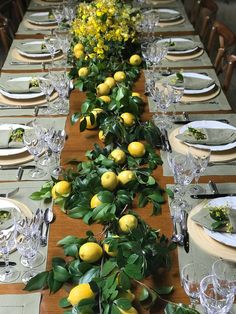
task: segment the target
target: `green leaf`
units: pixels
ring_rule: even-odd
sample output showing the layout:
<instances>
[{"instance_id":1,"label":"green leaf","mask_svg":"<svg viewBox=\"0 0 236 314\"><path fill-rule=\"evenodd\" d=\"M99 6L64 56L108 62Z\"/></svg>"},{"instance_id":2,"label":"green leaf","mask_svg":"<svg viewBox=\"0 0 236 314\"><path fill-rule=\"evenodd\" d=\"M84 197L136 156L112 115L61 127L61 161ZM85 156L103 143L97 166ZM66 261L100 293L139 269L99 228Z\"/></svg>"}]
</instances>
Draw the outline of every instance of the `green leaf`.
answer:
<instances>
[{"instance_id":1,"label":"green leaf","mask_svg":"<svg viewBox=\"0 0 236 314\"><path fill-rule=\"evenodd\" d=\"M169 197L173 199L174 197L174 192L170 189L168 188L165 190Z\"/></svg>"},{"instance_id":2,"label":"green leaf","mask_svg":"<svg viewBox=\"0 0 236 314\"><path fill-rule=\"evenodd\" d=\"M66 263L64 259L60 257L53 257L52 260L52 265L53 267L57 265L59 265L63 267L64 267Z\"/></svg>"},{"instance_id":3,"label":"green leaf","mask_svg":"<svg viewBox=\"0 0 236 314\"><path fill-rule=\"evenodd\" d=\"M131 285L131 281L129 277L127 276L125 272L121 271L123 272L120 272L119 279L120 286L125 290L126 290L130 289Z\"/></svg>"},{"instance_id":4,"label":"green leaf","mask_svg":"<svg viewBox=\"0 0 236 314\"><path fill-rule=\"evenodd\" d=\"M29 281L26 285L23 290L31 291L35 290L44 289L46 286L47 288L47 282L49 274L49 272L47 271L40 273L36 275L36 276L29 280Z\"/></svg>"},{"instance_id":5,"label":"green leaf","mask_svg":"<svg viewBox=\"0 0 236 314\"><path fill-rule=\"evenodd\" d=\"M76 244L72 244L70 245L66 247L65 246L64 252L66 256L68 256L77 257L78 255L78 246Z\"/></svg>"},{"instance_id":6,"label":"green leaf","mask_svg":"<svg viewBox=\"0 0 236 314\"><path fill-rule=\"evenodd\" d=\"M109 260L105 262L103 266L102 272L102 276L106 276L112 272L117 266L117 263L115 262L109 261Z\"/></svg>"},{"instance_id":7,"label":"green leaf","mask_svg":"<svg viewBox=\"0 0 236 314\"><path fill-rule=\"evenodd\" d=\"M112 192L106 191L100 191L97 196L102 203L110 203L114 200L114 196Z\"/></svg>"},{"instance_id":8,"label":"green leaf","mask_svg":"<svg viewBox=\"0 0 236 314\"><path fill-rule=\"evenodd\" d=\"M85 118L83 119L81 119L80 124L80 132L82 132L86 129L87 125L87 122Z\"/></svg>"},{"instance_id":9,"label":"green leaf","mask_svg":"<svg viewBox=\"0 0 236 314\"><path fill-rule=\"evenodd\" d=\"M67 297L62 298L59 302L59 306L62 308L65 308L71 306L70 302L67 300Z\"/></svg>"},{"instance_id":10,"label":"green leaf","mask_svg":"<svg viewBox=\"0 0 236 314\"><path fill-rule=\"evenodd\" d=\"M173 291L174 287L172 286L167 286L165 287L160 287L155 289L156 292L160 295L169 294Z\"/></svg>"},{"instance_id":11,"label":"green leaf","mask_svg":"<svg viewBox=\"0 0 236 314\"><path fill-rule=\"evenodd\" d=\"M70 275L66 268L63 267L59 265L57 265L53 267L53 269L54 279L60 282L66 282L70 277Z\"/></svg>"},{"instance_id":12,"label":"green leaf","mask_svg":"<svg viewBox=\"0 0 236 314\"><path fill-rule=\"evenodd\" d=\"M82 276L80 278L79 283L86 283L91 282L94 278L99 276L99 268L94 266L93 268L92 268L88 271Z\"/></svg>"},{"instance_id":13,"label":"green leaf","mask_svg":"<svg viewBox=\"0 0 236 314\"><path fill-rule=\"evenodd\" d=\"M199 314L201 313L196 310L191 308L186 305L180 304L168 303L166 307L165 308L164 313L167 314Z\"/></svg>"},{"instance_id":14,"label":"green leaf","mask_svg":"<svg viewBox=\"0 0 236 314\"><path fill-rule=\"evenodd\" d=\"M140 292L139 295L139 301L141 302L147 300L149 297L149 291L146 287L142 287Z\"/></svg>"},{"instance_id":15,"label":"green leaf","mask_svg":"<svg viewBox=\"0 0 236 314\"><path fill-rule=\"evenodd\" d=\"M119 308L123 309L124 310L128 310L130 309L132 305L130 300L123 298L121 298L115 301L115 302Z\"/></svg>"},{"instance_id":16,"label":"green leaf","mask_svg":"<svg viewBox=\"0 0 236 314\"><path fill-rule=\"evenodd\" d=\"M57 242L57 245L62 246L70 245L71 244L77 243L78 239L76 236L72 236L71 235L67 236L61 240Z\"/></svg>"},{"instance_id":17,"label":"green leaf","mask_svg":"<svg viewBox=\"0 0 236 314\"><path fill-rule=\"evenodd\" d=\"M137 280L141 280L143 277L141 273L140 272L140 268L137 266L133 264L129 264L125 266L124 270L127 275L131 278L133 278Z\"/></svg>"},{"instance_id":18,"label":"green leaf","mask_svg":"<svg viewBox=\"0 0 236 314\"><path fill-rule=\"evenodd\" d=\"M64 282L60 282L56 280L55 280L54 276L53 271L50 271L48 278L48 286L51 293L55 293L56 292L62 287Z\"/></svg>"}]
</instances>

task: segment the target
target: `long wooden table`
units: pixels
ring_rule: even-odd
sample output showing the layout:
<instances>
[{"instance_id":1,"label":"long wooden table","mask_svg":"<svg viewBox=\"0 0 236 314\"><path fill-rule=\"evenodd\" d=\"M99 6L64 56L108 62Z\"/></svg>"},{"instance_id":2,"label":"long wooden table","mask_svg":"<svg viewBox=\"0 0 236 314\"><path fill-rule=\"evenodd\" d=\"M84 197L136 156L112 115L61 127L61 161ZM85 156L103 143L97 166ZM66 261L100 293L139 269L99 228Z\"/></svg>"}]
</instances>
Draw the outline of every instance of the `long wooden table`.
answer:
<instances>
[{"instance_id":1,"label":"long wooden table","mask_svg":"<svg viewBox=\"0 0 236 314\"><path fill-rule=\"evenodd\" d=\"M63 166L71 159L86 160L85 152L93 148L94 143L102 144L98 139L98 130L90 130L80 133L78 124L72 126L70 122L70 115L79 110L81 105L85 99L85 94L75 90L70 94L70 114L67 119L66 130L68 137L61 158ZM50 270L52 257L57 256L64 257L63 250L57 246L57 242L64 237L68 235L74 235L80 237L85 236L86 231L90 229L96 234L101 233L102 226L97 224L90 226L85 225L82 221L69 218L56 206L53 207L56 217L56 221L51 225L50 230L47 267ZM189 300L180 284L177 250L172 253L173 265L171 271L160 274L156 274L153 278L148 278L148 282L157 284L158 286L165 285L174 285L174 292L166 298L175 302L189 303ZM147 208L137 209L137 213L152 227L159 230L170 238L173 229L167 201L162 207L162 214L158 216L150 216L151 211ZM59 314L65 311L59 308L58 304L61 297L67 296L69 287L67 287L50 296L48 290L42 291L41 314ZM6 294L13 293L20 294L29 292L23 290L24 284L0 284L0 294ZM167 183L173 183L173 177L163 177L161 165L153 174L163 188ZM155 306L149 312L139 308L139 313L151 313L155 314L162 313L165 303L160 300L158 300ZM139 92L143 95L144 100L146 100L144 93L144 76L142 74L132 90ZM236 182L236 176L222 176L212 177L215 182ZM152 115L148 112L148 107L146 102L144 113L142 117L143 120L150 119ZM205 176L200 179L201 182L208 182L210 177ZM222 111L213 113L224 113ZM12 120L9 117L9 122Z\"/></svg>"}]
</instances>

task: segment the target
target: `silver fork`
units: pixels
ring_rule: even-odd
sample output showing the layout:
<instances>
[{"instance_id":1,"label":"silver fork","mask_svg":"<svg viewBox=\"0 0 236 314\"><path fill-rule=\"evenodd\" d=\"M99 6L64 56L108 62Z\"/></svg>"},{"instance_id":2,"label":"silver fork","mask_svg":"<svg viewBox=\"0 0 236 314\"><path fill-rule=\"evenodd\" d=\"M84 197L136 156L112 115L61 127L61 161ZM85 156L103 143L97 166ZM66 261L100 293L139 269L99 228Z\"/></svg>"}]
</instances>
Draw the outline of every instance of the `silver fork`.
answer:
<instances>
[{"instance_id":1,"label":"silver fork","mask_svg":"<svg viewBox=\"0 0 236 314\"><path fill-rule=\"evenodd\" d=\"M0 197L9 198L15 194L19 191L19 187L15 188L15 189L5 193L0 193Z\"/></svg>"}]
</instances>

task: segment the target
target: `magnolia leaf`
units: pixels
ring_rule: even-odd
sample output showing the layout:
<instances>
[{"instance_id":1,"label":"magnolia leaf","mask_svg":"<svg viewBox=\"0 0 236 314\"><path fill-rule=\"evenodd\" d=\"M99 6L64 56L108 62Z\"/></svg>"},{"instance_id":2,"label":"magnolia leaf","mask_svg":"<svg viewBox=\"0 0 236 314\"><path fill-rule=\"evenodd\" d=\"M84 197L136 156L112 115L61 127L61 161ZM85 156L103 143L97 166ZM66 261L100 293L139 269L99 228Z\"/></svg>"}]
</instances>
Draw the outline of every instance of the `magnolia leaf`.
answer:
<instances>
[{"instance_id":1,"label":"magnolia leaf","mask_svg":"<svg viewBox=\"0 0 236 314\"><path fill-rule=\"evenodd\" d=\"M57 265L59 265L63 267L67 264L66 263L64 259L60 257L53 257L52 260L52 265L53 267Z\"/></svg>"},{"instance_id":2,"label":"magnolia leaf","mask_svg":"<svg viewBox=\"0 0 236 314\"><path fill-rule=\"evenodd\" d=\"M113 201L114 197L113 193L109 191L100 191L97 196L102 203L111 203Z\"/></svg>"},{"instance_id":3,"label":"magnolia leaf","mask_svg":"<svg viewBox=\"0 0 236 314\"><path fill-rule=\"evenodd\" d=\"M114 304L112 304L111 313L112 314L121 314L121 313L118 307Z\"/></svg>"},{"instance_id":4,"label":"magnolia leaf","mask_svg":"<svg viewBox=\"0 0 236 314\"><path fill-rule=\"evenodd\" d=\"M125 290L126 290L130 289L131 285L131 281L129 277L122 271L121 273L120 271L119 278L119 282L121 287Z\"/></svg>"},{"instance_id":5,"label":"magnolia leaf","mask_svg":"<svg viewBox=\"0 0 236 314\"><path fill-rule=\"evenodd\" d=\"M49 272L47 271L43 272L38 274L34 277L30 279L26 285L23 290L31 291L35 290L44 289L46 286L47 288L47 282L49 274Z\"/></svg>"},{"instance_id":6,"label":"magnolia leaf","mask_svg":"<svg viewBox=\"0 0 236 314\"><path fill-rule=\"evenodd\" d=\"M139 301L141 302L147 300L149 297L149 291L146 287L142 287L139 294Z\"/></svg>"},{"instance_id":7,"label":"magnolia leaf","mask_svg":"<svg viewBox=\"0 0 236 314\"><path fill-rule=\"evenodd\" d=\"M53 267L53 269L54 279L60 282L66 282L70 277L70 275L66 268L63 267L59 265L57 265Z\"/></svg>"},{"instance_id":8,"label":"magnolia leaf","mask_svg":"<svg viewBox=\"0 0 236 314\"><path fill-rule=\"evenodd\" d=\"M174 192L170 189L168 188L165 190L169 197L173 199L174 197Z\"/></svg>"},{"instance_id":9,"label":"magnolia leaf","mask_svg":"<svg viewBox=\"0 0 236 314\"><path fill-rule=\"evenodd\" d=\"M76 244L73 244L69 245L64 248L64 252L66 256L68 256L77 257L78 255L78 246Z\"/></svg>"},{"instance_id":10,"label":"magnolia leaf","mask_svg":"<svg viewBox=\"0 0 236 314\"><path fill-rule=\"evenodd\" d=\"M62 298L59 302L59 306L62 308L65 308L71 306L70 302L67 300L67 297Z\"/></svg>"},{"instance_id":11,"label":"magnolia leaf","mask_svg":"<svg viewBox=\"0 0 236 314\"><path fill-rule=\"evenodd\" d=\"M67 310L62 313L64 314L73 314L72 310Z\"/></svg>"},{"instance_id":12,"label":"magnolia leaf","mask_svg":"<svg viewBox=\"0 0 236 314\"><path fill-rule=\"evenodd\" d=\"M160 295L169 294L173 291L174 287L172 286L165 286L167 287L163 287L155 288L155 291Z\"/></svg>"},{"instance_id":13,"label":"magnolia leaf","mask_svg":"<svg viewBox=\"0 0 236 314\"><path fill-rule=\"evenodd\" d=\"M48 286L51 293L55 293L56 292L63 286L64 282L57 281L54 277L54 275L53 271L50 271L48 278Z\"/></svg>"},{"instance_id":14,"label":"magnolia leaf","mask_svg":"<svg viewBox=\"0 0 236 314\"><path fill-rule=\"evenodd\" d=\"M102 269L102 276L106 276L110 273L117 267L117 263L115 262L109 261L109 260L105 262Z\"/></svg>"},{"instance_id":15,"label":"magnolia leaf","mask_svg":"<svg viewBox=\"0 0 236 314\"><path fill-rule=\"evenodd\" d=\"M87 271L84 275L80 277L79 283L87 283L92 281L93 279L94 278L99 276L99 267L95 266L94 267Z\"/></svg>"},{"instance_id":16,"label":"magnolia leaf","mask_svg":"<svg viewBox=\"0 0 236 314\"><path fill-rule=\"evenodd\" d=\"M81 113L77 112L75 113L71 116L71 124L73 125L80 119L81 115Z\"/></svg>"},{"instance_id":17,"label":"magnolia leaf","mask_svg":"<svg viewBox=\"0 0 236 314\"><path fill-rule=\"evenodd\" d=\"M127 275L131 278L133 278L137 280L139 280L143 279L143 275L140 272L140 268L133 264L129 264L125 266L124 270Z\"/></svg>"},{"instance_id":18,"label":"magnolia leaf","mask_svg":"<svg viewBox=\"0 0 236 314\"><path fill-rule=\"evenodd\" d=\"M163 196L159 193L158 192L156 193L150 194L149 193L148 198L154 201L159 203L163 203L164 201L164 200Z\"/></svg>"},{"instance_id":19,"label":"magnolia leaf","mask_svg":"<svg viewBox=\"0 0 236 314\"><path fill-rule=\"evenodd\" d=\"M74 87L80 90L81 91L83 91L84 82L81 80L77 80L74 85Z\"/></svg>"},{"instance_id":20,"label":"magnolia leaf","mask_svg":"<svg viewBox=\"0 0 236 314\"><path fill-rule=\"evenodd\" d=\"M80 132L82 132L86 129L87 125L87 120L84 118L80 120Z\"/></svg>"},{"instance_id":21,"label":"magnolia leaf","mask_svg":"<svg viewBox=\"0 0 236 314\"><path fill-rule=\"evenodd\" d=\"M124 310L128 310L130 309L132 305L130 300L123 298L119 298L121 299L116 300L114 303L120 308Z\"/></svg>"},{"instance_id":22,"label":"magnolia leaf","mask_svg":"<svg viewBox=\"0 0 236 314\"><path fill-rule=\"evenodd\" d=\"M128 261L127 259L128 264L134 264L137 260L139 257L139 255L135 254L133 254L129 256Z\"/></svg>"},{"instance_id":23,"label":"magnolia leaf","mask_svg":"<svg viewBox=\"0 0 236 314\"><path fill-rule=\"evenodd\" d=\"M57 242L57 245L62 246L70 245L71 244L78 243L78 238L76 236L72 236L71 235L67 236L61 240ZM84 242L86 242L85 240Z\"/></svg>"}]
</instances>

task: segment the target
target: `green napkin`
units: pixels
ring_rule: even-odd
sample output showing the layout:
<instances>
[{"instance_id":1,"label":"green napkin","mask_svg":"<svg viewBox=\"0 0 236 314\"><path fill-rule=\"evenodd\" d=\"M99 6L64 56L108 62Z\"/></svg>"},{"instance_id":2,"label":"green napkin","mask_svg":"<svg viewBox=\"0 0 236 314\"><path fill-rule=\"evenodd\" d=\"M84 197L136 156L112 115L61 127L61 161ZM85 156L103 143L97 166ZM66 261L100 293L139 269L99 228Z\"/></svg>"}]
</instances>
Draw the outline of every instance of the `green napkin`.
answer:
<instances>
[{"instance_id":1,"label":"green napkin","mask_svg":"<svg viewBox=\"0 0 236 314\"><path fill-rule=\"evenodd\" d=\"M39 44L35 43L37 44L22 44L22 45L18 47L16 47L20 50L26 53L41 54L45 53L49 53L49 52L44 43L37 43Z\"/></svg>"},{"instance_id":2,"label":"green napkin","mask_svg":"<svg viewBox=\"0 0 236 314\"><path fill-rule=\"evenodd\" d=\"M200 144L212 146L223 145L231 143L236 141L236 131L232 129L218 129L196 128L192 130L197 130L199 136L200 132L201 134L201 138L198 138L200 137L195 135L188 129L186 130L181 134L176 135L176 138L184 142L190 143L193 144Z\"/></svg>"},{"instance_id":3,"label":"green napkin","mask_svg":"<svg viewBox=\"0 0 236 314\"><path fill-rule=\"evenodd\" d=\"M179 12L173 13L160 11L158 14L159 14L159 21L161 22L165 22L177 19L181 16Z\"/></svg>"},{"instance_id":4,"label":"green napkin","mask_svg":"<svg viewBox=\"0 0 236 314\"><path fill-rule=\"evenodd\" d=\"M38 22L53 22L57 23L56 22L54 15L50 13L44 15L40 15L34 16L36 15L31 15L28 19L29 21Z\"/></svg>"},{"instance_id":5,"label":"green napkin","mask_svg":"<svg viewBox=\"0 0 236 314\"><path fill-rule=\"evenodd\" d=\"M20 128L15 129L15 130L9 128L7 129L1 129L0 132L0 148L20 148L24 147L24 145L22 136L21 134L20 139L18 136L18 140L11 138L13 133L16 134L19 129L20 131ZM21 133L22 135L22 132Z\"/></svg>"},{"instance_id":6,"label":"green napkin","mask_svg":"<svg viewBox=\"0 0 236 314\"><path fill-rule=\"evenodd\" d=\"M211 218L209 212L208 208L204 207L202 208L201 208L199 212L192 216L191 219L195 221L198 224L210 230L213 230L211 226L213 224L211 223L217 222ZM224 228L220 228L222 229L218 229L217 232L226 232L226 229ZM236 233L236 230L234 229L233 228L232 233Z\"/></svg>"},{"instance_id":7,"label":"green napkin","mask_svg":"<svg viewBox=\"0 0 236 314\"><path fill-rule=\"evenodd\" d=\"M168 52L177 51L184 51L196 48L198 46L197 43L196 43L192 41L171 41L170 43L173 45L168 46Z\"/></svg>"},{"instance_id":8,"label":"green napkin","mask_svg":"<svg viewBox=\"0 0 236 314\"><path fill-rule=\"evenodd\" d=\"M39 87L35 86L31 86L31 80L27 80L29 81L5 81L7 82L0 81L0 88L10 93L20 94L31 93L40 93L41 91Z\"/></svg>"}]
</instances>

